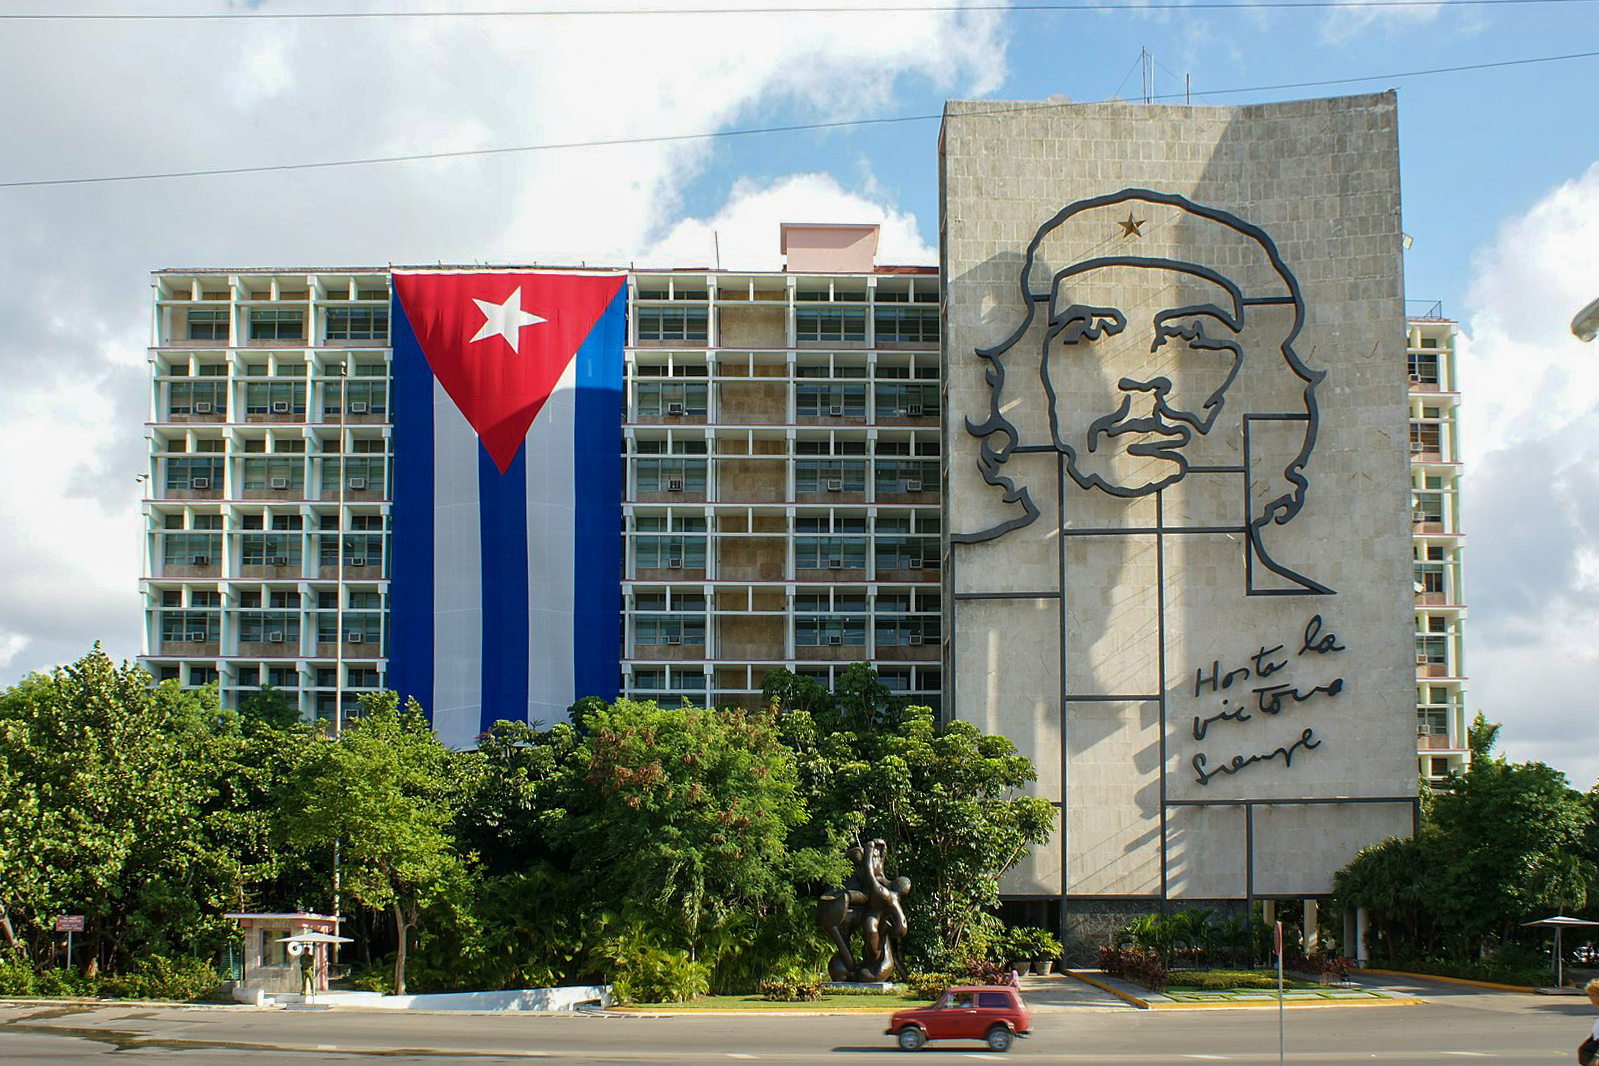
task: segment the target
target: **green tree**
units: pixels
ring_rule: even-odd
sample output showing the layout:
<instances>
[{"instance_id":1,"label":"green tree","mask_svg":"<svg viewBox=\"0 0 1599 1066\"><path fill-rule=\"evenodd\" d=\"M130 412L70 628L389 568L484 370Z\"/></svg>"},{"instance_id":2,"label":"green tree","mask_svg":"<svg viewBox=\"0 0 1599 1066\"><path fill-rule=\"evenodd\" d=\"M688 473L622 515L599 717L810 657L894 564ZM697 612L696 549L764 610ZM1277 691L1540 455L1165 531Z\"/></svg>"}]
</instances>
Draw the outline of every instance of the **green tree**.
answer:
<instances>
[{"instance_id":1,"label":"green tree","mask_svg":"<svg viewBox=\"0 0 1599 1066\"><path fill-rule=\"evenodd\" d=\"M1497 744L1503 723L1491 722L1479 710L1468 727L1467 740L1472 762L1487 761Z\"/></svg>"},{"instance_id":2,"label":"green tree","mask_svg":"<svg viewBox=\"0 0 1599 1066\"><path fill-rule=\"evenodd\" d=\"M222 913L232 881L228 859L206 828L205 814L215 803L221 715L212 688L187 693L170 684L152 688L149 676L131 664L115 665L98 644L79 661L49 673L31 675L0 695L0 887L17 936L39 949L50 943L50 920L58 913L83 913L88 919L86 952L119 967L146 953L210 953L229 932Z\"/></svg>"},{"instance_id":3,"label":"green tree","mask_svg":"<svg viewBox=\"0 0 1599 1066\"><path fill-rule=\"evenodd\" d=\"M388 910L393 918L397 945L393 986L397 994L405 994L407 949L423 908L441 897L464 889L467 860L456 849L451 829L481 758L475 754L452 756L439 742L414 699L401 712L393 692L362 696L360 716L303 763L285 827L290 841L308 849L341 847L345 888L364 906Z\"/></svg>"}]
</instances>

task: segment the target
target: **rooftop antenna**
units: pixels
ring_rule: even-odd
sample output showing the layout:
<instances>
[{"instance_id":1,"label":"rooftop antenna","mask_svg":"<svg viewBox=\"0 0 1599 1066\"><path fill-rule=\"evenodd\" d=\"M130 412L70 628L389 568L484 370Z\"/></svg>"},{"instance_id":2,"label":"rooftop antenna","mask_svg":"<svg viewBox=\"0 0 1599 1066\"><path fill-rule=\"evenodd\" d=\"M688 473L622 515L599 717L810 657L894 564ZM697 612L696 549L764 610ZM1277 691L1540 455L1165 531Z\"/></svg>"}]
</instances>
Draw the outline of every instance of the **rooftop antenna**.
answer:
<instances>
[{"instance_id":1,"label":"rooftop antenna","mask_svg":"<svg viewBox=\"0 0 1599 1066\"><path fill-rule=\"evenodd\" d=\"M1153 92L1153 59L1146 47L1140 47L1140 61L1142 69L1142 80L1143 102L1147 105L1152 102Z\"/></svg>"},{"instance_id":2,"label":"rooftop antenna","mask_svg":"<svg viewBox=\"0 0 1599 1066\"><path fill-rule=\"evenodd\" d=\"M713 230L713 239L715 262L715 268L718 273L721 269L720 262L719 239L719 235L718 231Z\"/></svg>"}]
</instances>

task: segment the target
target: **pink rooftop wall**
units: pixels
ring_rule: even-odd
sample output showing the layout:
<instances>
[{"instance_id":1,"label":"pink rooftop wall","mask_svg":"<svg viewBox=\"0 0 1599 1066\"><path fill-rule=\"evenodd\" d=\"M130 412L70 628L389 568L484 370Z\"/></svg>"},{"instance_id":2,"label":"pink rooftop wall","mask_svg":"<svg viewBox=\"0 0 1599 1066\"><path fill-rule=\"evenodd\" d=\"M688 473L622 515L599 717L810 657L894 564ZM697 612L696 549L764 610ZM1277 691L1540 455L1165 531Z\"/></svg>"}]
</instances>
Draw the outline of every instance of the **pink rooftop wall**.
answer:
<instances>
[{"instance_id":1,"label":"pink rooftop wall","mask_svg":"<svg viewBox=\"0 0 1599 1066\"><path fill-rule=\"evenodd\" d=\"M807 225L783 224L781 228L782 251L787 255L786 270L797 273L869 273L873 272L879 232L878 225Z\"/></svg>"}]
</instances>

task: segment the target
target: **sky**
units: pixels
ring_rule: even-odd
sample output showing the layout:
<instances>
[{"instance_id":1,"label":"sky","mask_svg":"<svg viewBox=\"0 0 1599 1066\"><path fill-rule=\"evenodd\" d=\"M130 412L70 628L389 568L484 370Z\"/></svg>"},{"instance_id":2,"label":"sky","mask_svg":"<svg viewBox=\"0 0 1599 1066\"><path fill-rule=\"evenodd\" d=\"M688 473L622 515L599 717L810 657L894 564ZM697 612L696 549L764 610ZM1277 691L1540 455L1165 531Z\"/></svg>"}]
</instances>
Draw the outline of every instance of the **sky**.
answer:
<instances>
[{"instance_id":1,"label":"sky","mask_svg":"<svg viewBox=\"0 0 1599 1066\"><path fill-rule=\"evenodd\" d=\"M1462 326L1469 707L1502 722L1506 755L1550 762L1586 790L1599 771L1599 537L1599 439L1588 428L1599 401L1599 344L1581 345L1566 324L1599 290L1599 57L1519 62L1599 50L1599 1L1295 5L1228 10L1130 2L1121 10L1020 11L987 4L783 0L788 13L754 13L740 0L695 0L716 13L671 13L663 0L629 0L627 15L584 0L560 0L561 17L158 20L10 19L4 15L388 13L530 7L526 0L262 0L0 0L0 339L0 561L0 684L79 656L97 639L116 659L140 653L139 476L147 466L149 271L165 267L374 265L442 261L584 263L778 268L778 224L785 221L881 222L880 262L935 263L937 117L945 99L1142 99L1147 52L1157 101L1232 104L1398 89L1410 311L1440 310ZM637 143L231 175L44 185L19 183L322 162L592 141ZM762 128L813 124L827 129L750 134Z\"/></svg>"}]
</instances>

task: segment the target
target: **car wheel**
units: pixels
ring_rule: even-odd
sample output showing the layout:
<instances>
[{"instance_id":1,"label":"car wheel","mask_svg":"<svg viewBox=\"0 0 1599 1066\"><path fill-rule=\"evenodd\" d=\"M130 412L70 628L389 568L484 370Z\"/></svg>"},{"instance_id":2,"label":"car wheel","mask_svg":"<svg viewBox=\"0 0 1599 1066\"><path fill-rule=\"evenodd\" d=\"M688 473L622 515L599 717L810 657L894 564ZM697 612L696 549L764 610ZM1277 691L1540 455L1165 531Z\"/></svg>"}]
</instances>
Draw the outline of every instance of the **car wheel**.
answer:
<instances>
[{"instance_id":1,"label":"car wheel","mask_svg":"<svg viewBox=\"0 0 1599 1066\"><path fill-rule=\"evenodd\" d=\"M901 1049L907 1051L916 1051L922 1048L926 1041L925 1033L918 1026L906 1026L900 1030L897 1036L898 1044Z\"/></svg>"},{"instance_id":2,"label":"car wheel","mask_svg":"<svg viewBox=\"0 0 1599 1066\"><path fill-rule=\"evenodd\" d=\"M1012 1032L1007 1028L1001 1025L995 1025L988 1030L985 1036L985 1040L989 1048L993 1051L1002 1053L1008 1051L1012 1044L1014 1038Z\"/></svg>"}]
</instances>

